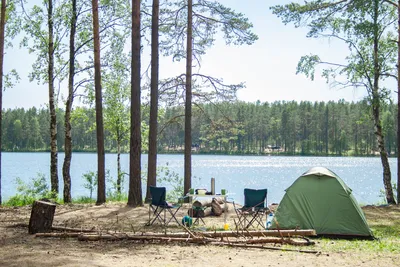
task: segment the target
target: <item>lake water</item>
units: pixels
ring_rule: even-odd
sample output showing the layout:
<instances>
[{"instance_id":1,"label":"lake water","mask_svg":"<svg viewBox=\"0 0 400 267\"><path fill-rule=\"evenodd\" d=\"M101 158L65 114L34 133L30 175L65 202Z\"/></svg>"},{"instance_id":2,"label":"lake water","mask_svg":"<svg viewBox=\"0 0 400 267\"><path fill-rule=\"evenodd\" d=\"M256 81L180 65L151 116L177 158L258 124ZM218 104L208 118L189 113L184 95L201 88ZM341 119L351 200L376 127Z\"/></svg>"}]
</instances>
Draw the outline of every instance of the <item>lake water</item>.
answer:
<instances>
[{"instance_id":1,"label":"lake water","mask_svg":"<svg viewBox=\"0 0 400 267\"><path fill-rule=\"evenodd\" d=\"M384 200L380 195L380 190L383 189L381 158L347 157L308 157L242 156L204 155L192 155L192 185L196 188L206 188L210 190L211 178L215 178L216 193L225 187L235 200L242 203L243 199L243 191L244 187L255 188L268 188L268 203L279 202L284 194L284 190L288 187L303 173L312 167L319 166L327 167L341 177L352 190L354 195L360 204L375 204ZM16 194L16 187L15 178L18 177L27 183L32 178L37 177L37 173L43 173L49 181L49 175L50 153L11 153L3 152L2 157L2 191L3 201ZM93 153L73 153L71 170L72 182L72 197L89 196L89 191L83 187L84 182L82 175L90 171L97 171L97 155ZM184 155L166 155L158 155L158 166L168 166L169 170L176 172L183 178L184 166ZM106 168L110 171L111 177L116 177L116 154L106 154ZM129 172L129 154L121 154L122 171ZM391 157L390 162L393 182L397 180L397 160ZM59 153L59 168L60 192L62 196L62 166L64 158L64 153ZM142 155L142 170L147 172L147 155ZM127 191L129 178L125 177L124 190ZM143 190L143 198L146 191Z\"/></svg>"}]
</instances>

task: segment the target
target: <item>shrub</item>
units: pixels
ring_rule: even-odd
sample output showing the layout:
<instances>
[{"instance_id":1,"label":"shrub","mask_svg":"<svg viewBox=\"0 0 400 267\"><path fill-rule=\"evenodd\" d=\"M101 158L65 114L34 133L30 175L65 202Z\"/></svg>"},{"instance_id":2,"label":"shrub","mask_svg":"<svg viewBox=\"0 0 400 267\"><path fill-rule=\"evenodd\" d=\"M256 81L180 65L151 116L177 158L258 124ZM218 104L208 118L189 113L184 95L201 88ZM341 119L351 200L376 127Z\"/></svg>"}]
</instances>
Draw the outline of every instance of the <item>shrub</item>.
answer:
<instances>
[{"instance_id":1,"label":"shrub","mask_svg":"<svg viewBox=\"0 0 400 267\"><path fill-rule=\"evenodd\" d=\"M36 200L44 198L50 199L54 195L49 189L47 184L45 175L41 173L38 173L36 178L31 178L31 182L27 184L18 177L16 178L17 190L17 194L6 201L4 205L7 206L23 206L32 204Z\"/></svg>"}]
</instances>

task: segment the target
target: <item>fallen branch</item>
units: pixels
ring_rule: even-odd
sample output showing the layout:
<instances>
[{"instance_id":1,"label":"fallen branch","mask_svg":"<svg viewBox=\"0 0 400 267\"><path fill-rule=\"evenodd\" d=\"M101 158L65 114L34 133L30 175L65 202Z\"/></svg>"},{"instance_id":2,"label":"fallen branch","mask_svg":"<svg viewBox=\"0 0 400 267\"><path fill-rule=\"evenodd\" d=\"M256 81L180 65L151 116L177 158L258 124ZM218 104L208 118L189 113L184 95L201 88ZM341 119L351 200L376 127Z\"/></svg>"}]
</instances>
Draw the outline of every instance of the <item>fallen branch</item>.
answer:
<instances>
[{"instance_id":1,"label":"fallen branch","mask_svg":"<svg viewBox=\"0 0 400 267\"><path fill-rule=\"evenodd\" d=\"M297 241L292 239L278 238L262 238L258 239L252 239L244 241L233 241L229 243L236 243L255 244L272 243L279 244L286 244L298 246L302 246L315 245L315 242L309 241Z\"/></svg>"},{"instance_id":2,"label":"fallen branch","mask_svg":"<svg viewBox=\"0 0 400 267\"><path fill-rule=\"evenodd\" d=\"M206 237L216 238L217 237L236 237L240 236L245 237L268 237L279 236L285 237L308 236L316 236L315 230L312 229L308 230L272 230L264 231L266 230L256 231L213 231L199 232L191 231L195 235L198 233ZM188 233L170 233L166 234L162 233L143 233L147 236L182 237L187 237Z\"/></svg>"},{"instance_id":3,"label":"fallen branch","mask_svg":"<svg viewBox=\"0 0 400 267\"><path fill-rule=\"evenodd\" d=\"M96 232L95 228L94 227L91 229L75 228L59 226L52 226L52 230L58 231L75 232L88 232L86 233L92 232Z\"/></svg>"},{"instance_id":4,"label":"fallen branch","mask_svg":"<svg viewBox=\"0 0 400 267\"><path fill-rule=\"evenodd\" d=\"M72 233L68 232L63 232L61 233L37 233L36 232L35 237L48 238L74 238L78 237L81 233L75 232Z\"/></svg>"},{"instance_id":5,"label":"fallen branch","mask_svg":"<svg viewBox=\"0 0 400 267\"><path fill-rule=\"evenodd\" d=\"M172 242L195 243L200 243L215 242L215 239L203 238L180 238L164 237L160 236L160 237L149 236L127 235L123 235L119 234L115 235L106 234L102 235L81 234L77 237L79 241L98 241L102 240L115 241L124 240L147 241L159 241Z\"/></svg>"},{"instance_id":6,"label":"fallen branch","mask_svg":"<svg viewBox=\"0 0 400 267\"><path fill-rule=\"evenodd\" d=\"M182 237L144 236L121 234L78 234L77 236L79 241L98 241L102 240L113 241L125 240L148 241L161 241L172 242L195 243L222 243L250 245L253 244L264 244L269 243L282 244L286 244L298 246L314 245L316 243L312 242L298 241L290 239L272 238L265 238L246 240L239 240L227 242L219 241L213 238L205 237ZM51 235L41 235L37 237L51 237ZM66 237L60 234L59 237Z\"/></svg>"},{"instance_id":7,"label":"fallen branch","mask_svg":"<svg viewBox=\"0 0 400 267\"><path fill-rule=\"evenodd\" d=\"M255 245L241 244L227 243L223 242L219 242L217 243L209 243L212 245L223 245L231 247L251 248L264 249L272 250L287 251L305 253L317 254L321 253L319 251L307 250L300 250L285 248L271 247Z\"/></svg>"}]
</instances>

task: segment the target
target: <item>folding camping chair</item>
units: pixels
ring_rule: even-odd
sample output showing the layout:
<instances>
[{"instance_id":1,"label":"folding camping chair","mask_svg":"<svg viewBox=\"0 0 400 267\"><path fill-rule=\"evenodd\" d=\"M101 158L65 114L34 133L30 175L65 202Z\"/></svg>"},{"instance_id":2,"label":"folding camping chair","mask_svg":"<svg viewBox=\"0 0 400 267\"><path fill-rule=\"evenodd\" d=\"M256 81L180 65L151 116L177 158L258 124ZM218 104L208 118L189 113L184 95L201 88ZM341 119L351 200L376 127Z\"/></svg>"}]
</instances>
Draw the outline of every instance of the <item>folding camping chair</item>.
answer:
<instances>
[{"instance_id":1,"label":"folding camping chair","mask_svg":"<svg viewBox=\"0 0 400 267\"><path fill-rule=\"evenodd\" d=\"M153 224L157 219L162 225L166 226L174 219L179 225L179 221L176 218L176 214L179 210L182 205L180 204L174 204L176 205L171 204L166 201L166 187L158 187L150 186L151 202L149 206L149 222L145 225L149 226ZM166 214L167 210L171 216L168 220Z\"/></svg>"},{"instance_id":2,"label":"folding camping chair","mask_svg":"<svg viewBox=\"0 0 400 267\"><path fill-rule=\"evenodd\" d=\"M268 208L266 203L267 199L267 189L252 189L244 188L244 205L241 207L236 207L235 201L233 202L234 206L238 219L237 227L239 227L244 230L255 224L265 228L265 224L263 222L263 217L265 217L268 212Z\"/></svg>"}]
</instances>

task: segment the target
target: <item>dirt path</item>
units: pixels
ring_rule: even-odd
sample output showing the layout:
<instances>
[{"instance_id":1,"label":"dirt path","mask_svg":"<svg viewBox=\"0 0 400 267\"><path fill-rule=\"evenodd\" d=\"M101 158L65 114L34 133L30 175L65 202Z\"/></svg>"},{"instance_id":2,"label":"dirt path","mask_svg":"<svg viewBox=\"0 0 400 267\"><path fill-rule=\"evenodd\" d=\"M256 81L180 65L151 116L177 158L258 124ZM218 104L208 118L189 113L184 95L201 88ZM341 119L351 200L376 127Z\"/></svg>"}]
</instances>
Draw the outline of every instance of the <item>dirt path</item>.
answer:
<instances>
[{"instance_id":1,"label":"dirt path","mask_svg":"<svg viewBox=\"0 0 400 267\"><path fill-rule=\"evenodd\" d=\"M162 244L137 243L128 241L108 242L86 242L75 239L62 239L36 238L32 235L27 234L27 227L14 227L19 224L28 224L30 214L30 207L22 208L0 208L0 266L114 266L253 266L386 266L399 266L400 257L394 254L355 252L310 254L260 249L231 248L206 245ZM72 227L82 227L87 228L94 226L98 229L117 230L140 229L148 217L146 208L128 208L121 204L108 204L101 206L88 206L84 205L62 206L57 206L54 224ZM305 249L319 250L318 243L316 245ZM219 224L220 217L214 223ZM178 217L184 216L183 211Z\"/></svg>"}]
</instances>

